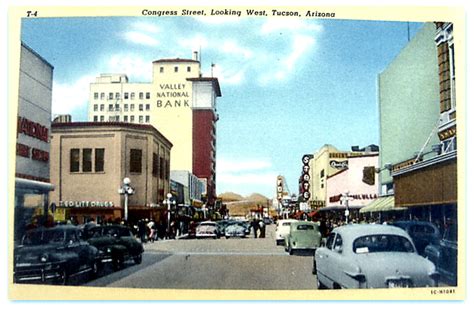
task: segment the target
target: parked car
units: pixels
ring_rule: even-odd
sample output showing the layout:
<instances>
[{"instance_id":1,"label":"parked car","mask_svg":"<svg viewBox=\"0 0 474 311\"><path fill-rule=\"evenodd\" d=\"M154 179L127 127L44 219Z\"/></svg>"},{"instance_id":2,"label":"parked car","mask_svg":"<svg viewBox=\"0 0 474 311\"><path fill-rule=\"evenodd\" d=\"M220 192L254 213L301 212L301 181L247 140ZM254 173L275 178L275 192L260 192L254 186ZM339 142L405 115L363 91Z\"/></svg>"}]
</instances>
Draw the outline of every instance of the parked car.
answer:
<instances>
[{"instance_id":1,"label":"parked car","mask_svg":"<svg viewBox=\"0 0 474 311\"><path fill-rule=\"evenodd\" d=\"M80 230L74 226L66 225L49 228L41 227L28 231L22 239L21 245L15 248L14 253L14 279L15 283L55 283L63 285L67 284L69 278L81 274L88 273L94 277L98 272L98 265L96 260L98 252L98 249L80 238Z\"/></svg>"},{"instance_id":2,"label":"parked car","mask_svg":"<svg viewBox=\"0 0 474 311\"><path fill-rule=\"evenodd\" d=\"M99 251L97 258L99 263L103 264L111 262L115 270L121 269L126 261L132 259L137 264L141 264L144 250L142 243L138 241L128 227L120 225L107 225L105 226L96 226L87 230L84 234L84 236L90 244L96 247Z\"/></svg>"},{"instance_id":3,"label":"parked car","mask_svg":"<svg viewBox=\"0 0 474 311\"><path fill-rule=\"evenodd\" d=\"M397 221L391 224L405 230L409 234L412 239L419 254L425 257L425 248L431 244L438 245L440 241L440 233L438 228L433 224L429 222L425 221Z\"/></svg>"},{"instance_id":4,"label":"parked car","mask_svg":"<svg viewBox=\"0 0 474 311\"><path fill-rule=\"evenodd\" d=\"M199 224L196 228L196 238L212 238L216 239L220 237L217 223L212 221L204 221Z\"/></svg>"},{"instance_id":5,"label":"parked car","mask_svg":"<svg viewBox=\"0 0 474 311\"><path fill-rule=\"evenodd\" d=\"M246 236L246 228L241 224L236 222L227 226L225 230L225 238L227 239L231 237L236 237L245 238Z\"/></svg>"},{"instance_id":6,"label":"parked car","mask_svg":"<svg viewBox=\"0 0 474 311\"><path fill-rule=\"evenodd\" d=\"M287 236L288 235L290 230L290 226L292 222L296 222L298 220L292 219L284 219L282 220L278 220L276 224L275 234L276 244L277 245L279 245L284 244L285 236Z\"/></svg>"},{"instance_id":7,"label":"parked car","mask_svg":"<svg viewBox=\"0 0 474 311\"><path fill-rule=\"evenodd\" d=\"M299 221L290 223L290 229L289 233L285 238L285 249L291 256L295 250L314 250L320 246L321 240L321 234L319 231L319 227L317 223L305 221Z\"/></svg>"},{"instance_id":8,"label":"parked car","mask_svg":"<svg viewBox=\"0 0 474 311\"><path fill-rule=\"evenodd\" d=\"M458 253L457 232L457 225L451 225L445 230L443 237L438 244L433 244L426 246L425 253L428 259L432 261L435 265L438 272L440 273L442 280L450 285L457 285L457 257Z\"/></svg>"},{"instance_id":9,"label":"parked car","mask_svg":"<svg viewBox=\"0 0 474 311\"><path fill-rule=\"evenodd\" d=\"M317 275L318 288L382 288L405 287L428 287L437 286L440 274L436 272L435 265L427 259L417 254L415 247L408 233L398 227L392 226L371 224L369 225L348 225L335 228L328 237L325 247L320 247L316 249L313 262L313 274Z\"/></svg>"}]
</instances>

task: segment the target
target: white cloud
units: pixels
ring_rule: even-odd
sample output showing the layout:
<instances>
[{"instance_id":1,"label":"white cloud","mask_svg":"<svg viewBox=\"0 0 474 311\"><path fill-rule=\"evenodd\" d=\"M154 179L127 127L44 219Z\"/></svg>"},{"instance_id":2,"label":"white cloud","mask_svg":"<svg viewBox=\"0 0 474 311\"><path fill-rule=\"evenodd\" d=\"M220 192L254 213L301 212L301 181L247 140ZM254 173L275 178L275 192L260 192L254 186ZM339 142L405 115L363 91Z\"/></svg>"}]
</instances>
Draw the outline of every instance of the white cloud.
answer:
<instances>
[{"instance_id":1,"label":"white cloud","mask_svg":"<svg viewBox=\"0 0 474 311\"><path fill-rule=\"evenodd\" d=\"M192 51L192 52L197 51L208 48L210 43L208 39L205 35L201 34L197 34L193 37L189 38L182 38L178 39L178 45L182 47Z\"/></svg>"},{"instance_id":2,"label":"white cloud","mask_svg":"<svg viewBox=\"0 0 474 311\"><path fill-rule=\"evenodd\" d=\"M245 48L241 46L234 40L225 40L220 46L220 50L225 53L232 54L238 57L242 57L246 59L250 59L253 55L254 53L249 49Z\"/></svg>"},{"instance_id":3,"label":"white cloud","mask_svg":"<svg viewBox=\"0 0 474 311\"><path fill-rule=\"evenodd\" d=\"M71 114L72 111L79 108L83 109L87 111L88 98L90 86L90 83L95 81L95 76L91 75L86 75L81 77L72 83L63 83L53 82L52 103L52 114Z\"/></svg>"},{"instance_id":4,"label":"white cloud","mask_svg":"<svg viewBox=\"0 0 474 311\"><path fill-rule=\"evenodd\" d=\"M149 46L157 46L159 43L159 41L153 37L149 35L142 32L134 31L128 31L123 34L124 38L128 41L138 44Z\"/></svg>"},{"instance_id":5,"label":"white cloud","mask_svg":"<svg viewBox=\"0 0 474 311\"><path fill-rule=\"evenodd\" d=\"M246 72L245 67L238 66L232 67L234 66L223 67L216 63L213 70L212 76L219 78L219 82L223 84L237 85L242 83L245 77ZM210 76L210 73L207 72L204 74Z\"/></svg>"},{"instance_id":6,"label":"white cloud","mask_svg":"<svg viewBox=\"0 0 474 311\"><path fill-rule=\"evenodd\" d=\"M146 22L137 22L133 24L132 23L132 27L137 30L140 31L142 31L150 33L158 33L160 32L160 28L157 25Z\"/></svg>"},{"instance_id":7,"label":"white cloud","mask_svg":"<svg viewBox=\"0 0 474 311\"><path fill-rule=\"evenodd\" d=\"M300 59L304 53L308 51L315 43L315 39L312 37L305 35L296 35L293 39L293 44L291 53L289 54L284 62L288 70L289 71L293 70L294 66L298 59Z\"/></svg>"},{"instance_id":8,"label":"white cloud","mask_svg":"<svg viewBox=\"0 0 474 311\"><path fill-rule=\"evenodd\" d=\"M146 60L141 57L137 55L131 54L114 54L116 55L111 55L108 59L103 72L114 73L123 73L127 75L132 82L135 81L151 82L152 76L152 63L148 60Z\"/></svg>"},{"instance_id":9,"label":"white cloud","mask_svg":"<svg viewBox=\"0 0 474 311\"><path fill-rule=\"evenodd\" d=\"M267 172L263 173L257 173L235 174L218 174L218 180L219 184L232 185L253 185L251 186L260 185L262 186L273 185L276 183L276 179L278 174L274 172Z\"/></svg>"}]
</instances>

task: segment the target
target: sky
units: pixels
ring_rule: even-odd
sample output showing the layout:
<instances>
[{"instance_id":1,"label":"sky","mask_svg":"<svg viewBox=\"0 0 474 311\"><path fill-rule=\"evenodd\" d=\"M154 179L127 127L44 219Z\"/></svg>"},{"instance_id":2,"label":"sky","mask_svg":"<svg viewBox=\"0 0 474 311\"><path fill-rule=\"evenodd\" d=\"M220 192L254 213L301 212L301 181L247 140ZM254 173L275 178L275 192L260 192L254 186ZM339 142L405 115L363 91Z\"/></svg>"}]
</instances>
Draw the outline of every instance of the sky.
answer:
<instances>
[{"instance_id":1,"label":"sky","mask_svg":"<svg viewBox=\"0 0 474 311\"><path fill-rule=\"evenodd\" d=\"M204 76L211 76L211 64L215 64L212 74L219 79L222 94L217 103L217 193L234 192L245 196L254 193L260 193L270 198L276 195L276 175L285 176L290 192L296 194L302 167L301 159L304 154L315 153L325 144L331 144L342 151L350 151L352 146L378 145L379 135L377 100L377 75L383 71L404 47L422 26L422 23L287 18L219 17L179 17L108 17L23 19L21 39L54 66L53 98L52 109L54 114L72 114L74 121L87 121L87 115L89 84L102 73L126 73L131 82L151 82L152 61L164 58L192 58L192 51L201 51L201 65Z\"/></svg>"}]
</instances>

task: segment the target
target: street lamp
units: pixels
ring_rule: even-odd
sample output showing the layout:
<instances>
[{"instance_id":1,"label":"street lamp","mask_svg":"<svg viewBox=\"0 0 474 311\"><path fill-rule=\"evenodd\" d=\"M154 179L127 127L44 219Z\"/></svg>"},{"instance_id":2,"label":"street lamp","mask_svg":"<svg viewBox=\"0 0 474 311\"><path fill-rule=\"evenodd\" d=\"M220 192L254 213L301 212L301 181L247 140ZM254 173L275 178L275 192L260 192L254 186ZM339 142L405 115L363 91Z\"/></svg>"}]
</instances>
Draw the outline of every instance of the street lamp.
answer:
<instances>
[{"instance_id":1,"label":"street lamp","mask_svg":"<svg viewBox=\"0 0 474 311\"><path fill-rule=\"evenodd\" d=\"M349 191L345 191L342 195L341 200L340 200L343 205L344 203L345 209L345 213L344 211L345 219L346 225L348 222L348 217L350 213L349 212L349 201L353 199L353 198L349 196Z\"/></svg>"},{"instance_id":2,"label":"street lamp","mask_svg":"<svg viewBox=\"0 0 474 311\"><path fill-rule=\"evenodd\" d=\"M163 200L163 204L167 205L167 229L169 235L170 231L170 224L171 204L175 204L177 203L173 200L171 200L172 196L172 194L170 193L167 194L167 199Z\"/></svg>"},{"instance_id":3,"label":"street lamp","mask_svg":"<svg viewBox=\"0 0 474 311\"><path fill-rule=\"evenodd\" d=\"M121 188L118 189L118 193L122 195L124 195L125 200L124 203L124 217L125 221L128 221L128 197L129 195L133 195L135 192L134 188L132 188L130 184L131 182L129 178L127 177L126 176L123 180L123 184Z\"/></svg>"}]
</instances>

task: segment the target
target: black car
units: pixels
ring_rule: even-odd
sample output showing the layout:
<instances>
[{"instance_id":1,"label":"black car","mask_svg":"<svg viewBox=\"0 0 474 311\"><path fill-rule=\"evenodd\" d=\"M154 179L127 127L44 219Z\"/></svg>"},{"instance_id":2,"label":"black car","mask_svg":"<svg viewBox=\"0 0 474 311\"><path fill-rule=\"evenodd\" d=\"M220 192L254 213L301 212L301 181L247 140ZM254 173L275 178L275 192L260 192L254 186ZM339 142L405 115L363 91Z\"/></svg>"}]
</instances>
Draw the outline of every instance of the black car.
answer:
<instances>
[{"instance_id":1,"label":"black car","mask_svg":"<svg viewBox=\"0 0 474 311\"><path fill-rule=\"evenodd\" d=\"M105 226L97 226L85 229L83 233L84 238L92 245L96 247L99 251L97 259L101 264L112 263L114 269L117 270L123 268L125 261L132 259L136 264L140 264L142 261L142 254L144 250L142 243L138 241L128 227L120 225L107 225Z\"/></svg>"},{"instance_id":2,"label":"black car","mask_svg":"<svg viewBox=\"0 0 474 311\"><path fill-rule=\"evenodd\" d=\"M96 275L98 271L97 259L98 249L80 238L80 231L76 226L58 226L50 228L41 227L28 231L22 239L21 245L15 248L14 253L14 283L54 283L63 285L67 284L69 278L79 274L88 273L92 276Z\"/></svg>"},{"instance_id":3,"label":"black car","mask_svg":"<svg viewBox=\"0 0 474 311\"><path fill-rule=\"evenodd\" d=\"M406 231L412 239L419 254L425 257L425 249L428 245L433 244L438 244L441 238L439 230L435 225L429 222L425 221L397 221L391 224L396 226Z\"/></svg>"},{"instance_id":4,"label":"black car","mask_svg":"<svg viewBox=\"0 0 474 311\"><path fill-rule=\"evenodd\" d=\"M438 244L432 244L427 246L425 250L426 257L430 260L435 264L436 268L440 274L443 281L450 285L457 285L457 257L458 253L457 230L457 225L453 224L454 225L449 226L444 233L443 237Z\"/></svg>"}]
</instances>

